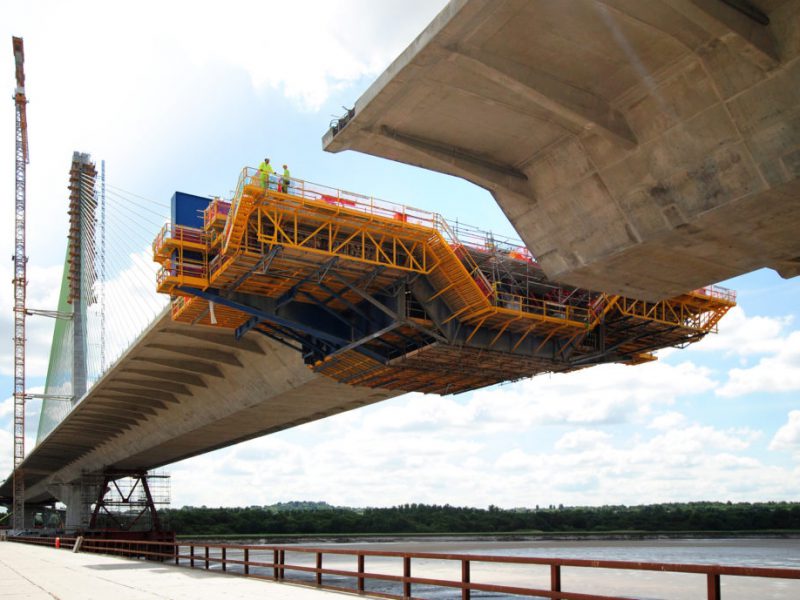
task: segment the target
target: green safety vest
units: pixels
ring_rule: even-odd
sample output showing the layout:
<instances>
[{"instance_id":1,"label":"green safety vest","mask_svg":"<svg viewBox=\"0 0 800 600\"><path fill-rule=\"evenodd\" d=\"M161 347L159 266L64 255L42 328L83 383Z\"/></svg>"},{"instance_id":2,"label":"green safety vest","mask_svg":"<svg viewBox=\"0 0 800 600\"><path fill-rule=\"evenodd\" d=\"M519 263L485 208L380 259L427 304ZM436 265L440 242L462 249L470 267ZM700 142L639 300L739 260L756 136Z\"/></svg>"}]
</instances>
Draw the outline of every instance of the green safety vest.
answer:
<instances>
[{"instance_id":1,"label":"green safety vest","mask_svg":"<svg viewBox=\"0 0 800 600\"><path fill-rule=\"evenodd\" d=\"M274 174L274 170L271 165L263 161L259 167L260 174L263 181L268 175Z\"/></svg>"}]
</instances>

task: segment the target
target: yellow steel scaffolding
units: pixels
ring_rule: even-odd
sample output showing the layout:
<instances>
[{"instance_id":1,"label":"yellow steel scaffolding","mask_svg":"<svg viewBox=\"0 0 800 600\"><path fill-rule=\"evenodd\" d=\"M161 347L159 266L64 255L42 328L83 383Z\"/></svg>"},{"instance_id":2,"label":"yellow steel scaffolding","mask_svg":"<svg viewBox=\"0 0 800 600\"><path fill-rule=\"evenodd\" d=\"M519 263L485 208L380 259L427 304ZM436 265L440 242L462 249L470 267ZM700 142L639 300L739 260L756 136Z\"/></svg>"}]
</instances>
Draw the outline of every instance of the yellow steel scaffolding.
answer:
<instances>
[{"instance_id":1,"label":"yellow steel scaffolding","mask_svg":"<svg viewBox=\"0 0 800 600\"><path fill-rule=\"evenodd\" d=\"M611 359L633 364L652 360L654 348L692 343L715 329L722 316L736 303L733 292L712 286L656 303L561 286L548 280L522 244L460 225L455 227L436 214L291 178L290 182L263 180L255 169L245 168L232 201L213 199L205 210L202 230L169 223L153 242L154 259L162 265L157 281L158 291L172 294L174 320L244 331L252 328L278 340L294 340L313 368L344 383L444 393L456 392L543 372L569 370L598 362L598 347ZM316 347L307 329L249 310L230 300L237 295L270 299L276 310L290 302L317 306L334 319L361 317L376 307L393 317L392 323L360 338L335 342L325 339ZM394 313L374 298L401 285L412 287L417 280L425 280L429 294L407 291L401 312ZM446 314L431 314L435 306L444 307Z\"/></svg>"}]
</instances>

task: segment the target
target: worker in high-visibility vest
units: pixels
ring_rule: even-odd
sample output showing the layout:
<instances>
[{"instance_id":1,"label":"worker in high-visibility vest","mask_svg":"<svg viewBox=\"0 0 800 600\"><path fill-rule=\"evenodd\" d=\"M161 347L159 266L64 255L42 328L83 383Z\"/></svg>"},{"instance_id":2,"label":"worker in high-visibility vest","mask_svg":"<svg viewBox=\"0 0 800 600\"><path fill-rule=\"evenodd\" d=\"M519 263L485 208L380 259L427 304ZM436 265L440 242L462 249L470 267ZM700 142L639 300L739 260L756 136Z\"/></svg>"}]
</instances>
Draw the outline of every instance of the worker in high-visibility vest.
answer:
<instances>
[{"instance_id":1,"label":"worker in high-visibility vest","mask_svg":"<svg viewBox=\"0 0 800 600\"><path fill-rule=\"evenodd\" d=\"M288 193L291 180L290 172L287 165L285 163L283 166L282 189L283 193Z\"/></svg>"},{"instance_id":2,"label":"worker in high-visibility vest","mask_svg":"<svg viewBox=\"0 0 800 600\"><path fill-rule=\"evenodd\" d=\"M268 184L272 179L274 175L274 170L270 164L270 159L265 157L263 161L259 167L260 179L262 188L267 189Z\"/></svg>"}]
</instances>

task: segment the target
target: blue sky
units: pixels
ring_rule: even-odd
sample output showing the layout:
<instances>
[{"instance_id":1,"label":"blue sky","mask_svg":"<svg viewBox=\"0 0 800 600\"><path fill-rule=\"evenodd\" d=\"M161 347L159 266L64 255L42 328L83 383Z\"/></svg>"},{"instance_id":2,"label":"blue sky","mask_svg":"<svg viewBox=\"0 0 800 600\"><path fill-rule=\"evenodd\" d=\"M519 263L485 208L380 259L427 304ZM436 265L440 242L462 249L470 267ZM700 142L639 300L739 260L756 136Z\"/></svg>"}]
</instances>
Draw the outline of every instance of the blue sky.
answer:
<instances>
[{"instance_id":1,"label":"blue sky","mask_svg":"<svg viewBox=\"0 0 800 600\"><path fill-rule=\"evenodd\" d=\"M800 498L800 283L764 270L722 283L738 291L739 306L720 323L720 333L688 349L663 351L658 362L637 367L607 366L563 376L548 376L451 397L412 394L173 465L173 504L246 505L312 498L342 505L390 505L403 502L429 502L484 506L585 505L696 500L784 500ZM228 194L243 166L255 166L265 154L278 164L289 162L293 176L431 210L505 234L514 232L487 192L461 180L356 153L323 153L320 140L332 118L341 114L425 26L445 2L348 0L339 2L260 2L256 12L250 3L140 3L120 9L113 3L53 2L3 3L1 25L0 77L10 95L14 84L10 35L25 37L31 162L28 173L29 306L55 307L66 238L67 175L73 149L107 161L109 183L165 205L175 189L198 194ZM11 471L11 284L0 289L0 390L6 399L0 410L0 462L3 475ZM0 240L0 256L12 254L13 104L9 96L0 107L0 185L6 232ZM29 320L29 388L42 384L53 322ZM0 281L11 281L11 262L1 261Z\"/></svg>"}]
</instances>

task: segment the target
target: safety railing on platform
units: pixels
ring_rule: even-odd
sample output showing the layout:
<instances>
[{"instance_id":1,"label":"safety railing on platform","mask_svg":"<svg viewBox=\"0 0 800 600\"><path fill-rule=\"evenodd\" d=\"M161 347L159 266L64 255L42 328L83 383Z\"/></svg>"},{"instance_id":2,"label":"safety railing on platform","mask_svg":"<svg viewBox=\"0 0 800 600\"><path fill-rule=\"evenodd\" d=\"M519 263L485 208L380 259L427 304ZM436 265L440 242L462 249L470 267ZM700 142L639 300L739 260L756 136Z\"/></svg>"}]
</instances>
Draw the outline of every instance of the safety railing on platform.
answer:
<instances>
[{"instance_id":1,"label":"safety railing on platform","mask_svg":"<svg viewBox=\"0 0 800 600\"><path fill-rule=\"evenodd\" d=\"M713 310L698 309L698 307L686 302L681 302L680 299L666 300L654 303L624 297L620 297L617 304L617 310L623 315L666 325L678 325L683 328L703 332L709 332L714 331L718 322L730 307L717 307Z\"/></svg>"},{"instance_id":2,"label":"safety railing on platform","mask_svg":"<svg viewBox=\"0 0 800 600\"><path fill-rule=\"evenodd\" d=\"M439 231L452 244L459 244L478 250L496 249L509 253L514 258L535 262L533 257L520 241L490 233L462 223L448 221L440 214L377 198L290 177L288 186L284 185L282 176L272 176L267 187L271 190L314 201L322 201L332 207L352 210L379 217L422 226ZM235 211L238 199L244 192L245 186L253 185L265 187L258 170L246 166L241 173L231 209Z\"/></svg>"},{"instance_id":3,"label":"safety railing on platform","mask_svg":"<svg viewBox=\"0 0 800 600\"><path fill-rule=\"evenodd\" d=\"M736 593L736 586L727 582L734 577L759 578L765 587L768 580L800 580L800 569L716 565L618 561L444 553L410 552L289 546L211 544L191 541L173 543L161 541L97 539L81 539L80 551L172 562L179 566L211 570L326 589L357 593L372 597L407 599L439 596L443 590L458 590L462 600L470 600L473 592L492 593L566 600L634 600L634 596L605 595L596 593L597 585L592 585L591 591L565 591L565 570L609 570L623 573L638 572L693 574L705 576L703 583L683 580L683 586L695 584L700 598L704 587L707 600L722 600L724 590ZM546 587L510 585L477 581L473 574L482 567L491 568L496 576L498 568L515 569L502 574L507 577L520 576L528 582L537 575L547 581ZM71 549L77 538L13 537L11 541ZM429 572L433 560L453 566L460 575L456 578L414 575L417 570ZM587 584L587 580L576 578L576 582ZM722 577L726 577L726 587L722 586ZM368 558L372 569L367 571ZM353 561L348 569L347 560Z\"/></svg>"},{"instance_id":4,"label":"safety railing on platform","mask_svg":"<svg viewBox=\"0 0 800 600\"><path fill-rule=\"evenodd\" d=\"M589 308L539 299L506 291L498 288L492 296L493 304L498 307L546 318L584 323L588 327L594 324L597 314Z\"/></svg>"},{"instance_id":5,"label":"safety railing on platform","mask_svg":"<svg viewBox=\"0 0 800 600\"><path fill-rule=\"evenodd\" d=\"M171 316L173 320L181 313L185 306L187 302L187 298L184 296L176 296L172 301L170 307L171 312Z\"/></svg>"},{"instance_id":6,"label":"safety railing on platform","mask_svg":"<svg viewBox=\"0 0 800 600\"><path fill-rule=\"evenodd\" d=\"M201 260L191 259L181 256L174 260L170 259L164 261L163 265L158 271L156 278L157 289L160 291L170 291L175 285L206 286L208 279L208 265L205 259Z\"/></svg>"},{"instance_id":7,"label":"safety railing on platform","mask_svg":"<svg viewBox=\"0 0 800 600\"><path fill-rule=\"evenodd\" d=\"M223 200L219 198L214 198L208 206L203 212L204 222L204 229L207 230L216 225L224 224L231 209L231 202Z\"/></svg>"},{"instance_id":8,"label":"safety railing on platform","mask_svg":"<svg viewBox=\"0 0 800 600\"><path fill-rule=\"evenodd\" d=\"M705 287L697 289L692 292L694 294L726 301L732 303L736 303L736 291L716 285L710 285Z\"/></svg>"},{"instance_id":9,"label":"safety railing on platform","mask_svg":"<svg viewBox=\"0 0 800 600\"><path fill-rule=\"evenodd\" d=\"M267 184L270 190L275 191L310 200L324 202L330 206L336 208L356 210L360 212L388 219L434 228L438 217L436 213L422 210L368 196L294 178L290 178L288 187L283 185L283 176L272 176ZM251 186L266 187L257 169L246 167L241 173L234 198L234 205L237 199L243 194L245 186Z\"/></svg>"},{"instance_id":10,"label":"safety railing on platform","mask_svg":"<svg viewBox=\"0 0 800 600\"><path fill-rule=\"evenodd\" d=\"M442 218L449 233L463 245L478 251L503 253L511 258L528 262L532 264L536 262L533 256L521 241L507 236L498 235L471 225Z\"/></svg>"},{"instance_id":11,"label":"safety railing on platform","mask_svg":"<svg viewBox=\"0 0 800 600\"><path fill-rule=\"evenodd\" d=\"M442 295L453 312L448 319L459 318L470 324L483 323L505 329L504 319L513 319L516 328L526 329L525 320L531 318L557 322L567 336L569 328L583 330L594 328L614 304L606 295L562 286L548 281L530 253L521 242L457 222L448 221L438 214L298 179L264 174L250 167L242 169L232 201L214 199L204 211L205 231L167 224L152 246L164 268L158 275L158 291L172 292L175 285L188 284L203 288L215 281L219 272L256 244L280 245L311 253L332 254L382 267L390 267L432 276L440 289L430 300ZM623 315L705 333L712 330L729 307L719 305L721 300L733 304L735 293L712 285L676 298L653 303L622 297L617 308ZM218 255L207 244L202 266L192 252L201 241L219 249ZM256 224L249 219L255 209L259 216ZM711 307L706 299L717 301Z\"/></svg>"},{"instance_id":12,"label":"safety railing on platform","mask_svg":"<svg viewBox=\"0 0 800 600\"><path fill-rule=\"evenodd\" d=\"M154 256L162 256L166 250L167 254L171 249L178 247L182 247L199 251L204 251L207 246L206 234L203 230L170 223L166 223L152 243L152 249Z\"/></svg>"}]
</instances>

